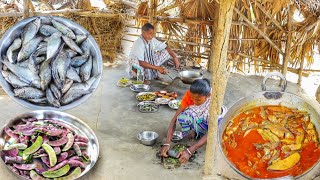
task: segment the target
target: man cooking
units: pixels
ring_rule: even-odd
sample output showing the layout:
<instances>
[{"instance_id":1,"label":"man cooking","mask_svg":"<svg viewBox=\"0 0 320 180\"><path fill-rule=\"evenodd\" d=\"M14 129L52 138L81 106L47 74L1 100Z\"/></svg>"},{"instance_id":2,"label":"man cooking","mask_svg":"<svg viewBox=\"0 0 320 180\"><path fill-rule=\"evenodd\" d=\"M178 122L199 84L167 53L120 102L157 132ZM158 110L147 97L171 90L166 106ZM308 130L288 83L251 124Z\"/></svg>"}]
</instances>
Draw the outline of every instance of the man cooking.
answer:
<instances>
[{"instance_id":1,"label":"man cooking","mask_svg":"<svg viewBox=\"0 0 320 180\"><path fill-rule=\"evenodd\" d=\"M154 36L155 32L154 31L154 26L149 23L142 26L142 34L134 43L130 53L127 72L131 78L137 77L137 80L143 81L147 83L154 79L159 79L158 73L165 74L167 73L167 70L163 67L160 66L171 58L173 59L175 66L178 69L180 65L180 62L175 53L164 43L157 40Z\"/></svg>"}]
</instances>

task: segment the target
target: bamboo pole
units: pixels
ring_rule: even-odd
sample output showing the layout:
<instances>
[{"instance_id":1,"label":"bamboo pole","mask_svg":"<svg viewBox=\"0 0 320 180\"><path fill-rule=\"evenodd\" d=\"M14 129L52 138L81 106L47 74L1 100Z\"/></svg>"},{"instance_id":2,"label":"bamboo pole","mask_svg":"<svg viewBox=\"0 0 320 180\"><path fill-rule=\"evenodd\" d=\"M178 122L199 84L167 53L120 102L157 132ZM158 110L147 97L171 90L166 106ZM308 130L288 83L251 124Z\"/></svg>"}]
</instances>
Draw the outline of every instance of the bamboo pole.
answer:
<instances>
[{"instance_id":1,"label":"bamboo pole","mask_svg":"<svg viewBox=\"0 0 320 180\"><path fill-rule=\"evenodd\" d=\"M154 16L153 15L154 9L153 11L154 5L154 1L156 0L149 0L149 8L148 13L149 11L149 18L148 16L149 22L149 23L153 24Z\"/></svg>"},{"instance_id":2,"label":"bamboo pole","mask_svg":"<svg viewBox=\"0 0 320 180\"><path fill-rule=\"evenodd\" d=\"M288 33L285 52L286 53L284 59L282 73L285 77L286 76L288 65L289 60L290 58L291 46L293 33L292 30L292 22L294 10L293 6L290 5L289 8L288 16L288 20L287 29Z\"/></svg>"},{"instance_id":3,"label":"bamboo pole","mask_svg":"<svg viewBox=\"0 0 320 180\"><path fill-rule=\"evenodd\" d=\"M25 18L29 17L30 13L29 15L29 0L23 0L23 17Z\"/></svg>"},{"instance_id":4,"label":"bamboo pole","mask_svg":"<svg viewBox=\"0 0 320 180\"><path fill-rule=\"evenodd\" d=\"M40 15L57 14L61 14L76 13L82 10L80 9L71 9L73 10L69 9L71 10L60 10L44 11L34 11L35 15ZM24 12L8 12L6 13L0 13L0 18L5 17L19 17L24 16ZM113 15L111 14L107 16ZM80 15L82 15L81 12Z\"/></svg>"},{"instance_id":5,"label":"bamboo pole","mask_svg":"<svg viewBox=\"0 0 320 180\"><path fill-rule=\"evenodd\" d=\"M158 11L157 10L157 15L161 15L167 11L180 6L178 3L174 3L176 4L173 4L162 9Z\"/></svg>"},{"instance_id":6,"label":"bamboo pole","mask_svg":"<svg viewBox=\"0 0 320 180\"><path fill-rule=\"evenodd\" d=\"M218 116L220 112L223 101L224 96L228 78L229 74L227 70L227 56L229 39L234 6L236 0L224 0L220 2L218 18L217 27L215 27L215 36L214 43L212 43L212 50L210 59L212 62L212 85L212 91L209 116L209 127L207 137L206 155L205 159L204 172L205 175L217 175L217 168L213 168L218 165L215 157L214 156L218 150L217 143Z\"/></svg>"},{"instance_id":7,"label":"bamboo pole","mask_svg":"<svg viewBox=\"0 0 320 180\"><path fill-rule=\"evenodd\" d=\"M300 65L298 73L299 77L298 75L298 80L297 85L300 86L301 86L302 78L302 74L305 58L305 47L303 47L302 52L300 56Z\"/></svg>"},{"instance_id":8,"label":"bamboo pole","mask_svg":"<svg viewBox=\"0 0 320 180\"><path fill-rule=\"evenodd\" d=\"M279 22L267 12L263 6L258 2L256 2L256 4L265 15L278 27L281 31L285 31Z\"/></svg>"},{"instance_id":9,"label":"bamboo pole","mask_svg":"<svg viewBox=\"0 0 320 180\"><path fill-rule=\"evenodd\" d=\"M268 41L270 45L274 48L281 54L284 56L284 54L280 48L267 36L269 35L267 35L257 27L253 24L250 21L245 15L241 13L239 9L235 8L234 7L234 11L245 21L246 21L249 26L255 30L264 38Z\"/></svg>"}]
</instances>

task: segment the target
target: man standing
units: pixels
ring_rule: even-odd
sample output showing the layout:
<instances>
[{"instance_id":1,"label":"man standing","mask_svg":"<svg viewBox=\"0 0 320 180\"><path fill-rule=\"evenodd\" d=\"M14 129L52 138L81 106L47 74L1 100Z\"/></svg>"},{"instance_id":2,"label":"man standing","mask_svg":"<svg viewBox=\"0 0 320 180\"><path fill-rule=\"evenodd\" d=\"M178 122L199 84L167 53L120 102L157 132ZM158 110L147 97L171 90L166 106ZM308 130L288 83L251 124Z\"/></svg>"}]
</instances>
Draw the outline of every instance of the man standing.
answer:
<instances>
[{"instance_id":1,"label":"man standing","mask_svg":"<svg viewBox=\"0 0 320 180\"><path fill-rule=\"evenodd\" d=\"M155 32L154 31L154 26L149 23L142 26L142 33L140 37L134 42L129 57L128 68L127 70L131 78L136 77L138 80L145 81L145 83L149 83L149 80L158 79L158 73L165 74L168 72L164 67L161 67L161 65L171 58L173 59L175 66L178 69L180 65L180 62L176 55L166 44L159 41L154 37Z\"/></svg>"}]
</instances>

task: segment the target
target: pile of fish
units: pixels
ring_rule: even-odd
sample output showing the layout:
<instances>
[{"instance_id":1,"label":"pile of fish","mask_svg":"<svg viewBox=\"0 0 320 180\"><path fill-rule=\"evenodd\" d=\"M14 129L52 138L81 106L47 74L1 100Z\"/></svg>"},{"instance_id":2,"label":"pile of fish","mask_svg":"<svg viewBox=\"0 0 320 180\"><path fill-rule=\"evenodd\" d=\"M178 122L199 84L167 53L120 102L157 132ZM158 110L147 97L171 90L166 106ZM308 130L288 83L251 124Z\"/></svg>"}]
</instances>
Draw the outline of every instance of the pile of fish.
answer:
<instances>
[{"instance_id":1,"label":"pile of fish","mask_svg":"<svg viewBox=\"0 0 320 180\"><path fill-rule=\"evenodd\" d=\"M47 106L52 106L58 108L61 106L69 104L90 93L95 89L92 86L100 74L98 71L98 63L96 59L92 57L90 50L92 47L88 39L88 34L77 34L67 26L52 17L39 17L34 20L26 24L21 35L14 40L0 60L4 66L1 72L4 78L12 87L15 97L22 99L36 105Z\"/></svg>"},{"instance_id":2,"label":"pile of fish","mask_svg":"<svg viewBox=\"0 0 320 180\"><path fill-rule=\"evenodd\" d=\"M15 173L27 179L42 179L46 178L65 179L75 179L81 175L82 170L84 170L90 159L87 153L88 139L74 133L76 132L69 126L61 121L48 119L40 120L33 118L28 119L22 119L21 124L18 124L12 127L5 127L5 131L7 135L7 140L3 149L1 152L1 157L7 166Z\"/></svg>"}]
</instances>

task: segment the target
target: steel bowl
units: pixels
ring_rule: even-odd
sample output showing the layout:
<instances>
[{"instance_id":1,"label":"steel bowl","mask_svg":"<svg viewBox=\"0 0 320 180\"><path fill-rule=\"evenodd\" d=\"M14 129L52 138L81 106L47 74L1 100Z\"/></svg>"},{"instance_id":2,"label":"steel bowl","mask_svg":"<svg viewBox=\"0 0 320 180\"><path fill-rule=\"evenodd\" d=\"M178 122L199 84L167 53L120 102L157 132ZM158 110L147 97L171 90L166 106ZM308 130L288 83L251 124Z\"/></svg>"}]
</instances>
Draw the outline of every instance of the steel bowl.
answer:
<instances>
[{"instance_id":1,"label":"steel bowl","mask_svg":"<svg viewBox=\"0 0 320 180\"><path fill-rule=\"evenodd\" d=\"M138 102L137 106L140 112L145 113L154 113L158 111L160 107L160 105L153 101L143 101L139 103ZM156 108L153 110L147 111L142 109L144 105L152 105Z\"/></svg>"},{"instance_id":2,"label":"steel bowl","mask_svg":"<svg viewBox=\"0 0 320 180\"><path fill-rule=\"evenodd\" d=\"M140 142L141 143L145 145L150 146L156 143L156 141L159 136L156 132L150 131L142 131L144 132L140 132L137 136L137 138Z\"/></svg>"},{"instance_id":3,"label":"steel bowl","mask_svg":"<svg viewBox=\"0 0 320 180\"><path fill-rule=\"evenodd\" d=\"M68 19L62 17L58 17L52 16L55 20L64 24L74 31L77 34L89 34L88 39L90 45L91 43L91 47L90 51L92 56L94 72L99 72L95 75L99 75L98 79L94 83L92 86L93 90L97 89L100 82L103 68L102 56L98 45L94 39L86 29L80 25ZM13 88L3 77L0 72L0 84L4 90L10 97L18 103L26 107L31 109L42 110L65 110L73 108L79 105L85 101L90 97L92 93L88 94L73 102L67 105L62 106L58 108L47 106L36 105L29 102L15 97L13 92ZM46 24L47 17L43 16L37 16L33 17L27 18L20 21L15 24L10 28L5 33L0 40L0 59L5 55L8 48L16 38L20 36L22 32L25 25L39 17L41 18L42 24ZM0 63L0 68L1 70L4 64Z\"/></svg>"},{"instance_id":4,"label":"steel bowl","mask_svg":"<svg viewBox=\"0 0 320 180\"><path fill-rule=\"evenodd\" d=\"M90 163L86 166L85 170L81 173L80 177L84 175L91 170L96 163L98 159L99 155L99 144L98 139L95 134L93 130L86 124L78 118L69 114L62 112L55 111L49 110L37 110L39 111L34 111L22 114L12 119L6 124L3 127L0 133L0 153L3 149L6 142L11 142L13 139L6 135L5 131L4 130L5 127L10 127L19 123L23 121L21 119L33 118L42 119L48 119L57 120L62 122L71 127L72 127L76 134L86 137L89 140L88 143L87 151L90 158ZM4 157L1 157L1 161L4 165L5 164L3 158ZM18 177L22 178L24 177L20 176ZM11 171L9 168L8 169ZM16 174L14 173L17 176Z\"/></svg>"},{"instance_id":5,"label":"steel bowl","mask_svg":"<svg viewBox=\"0 0 320 180\"><path fill-rule=\"evenodd\" d=\"M141 92L136 95L136 99L139 101L152 101L156 99L157 97L157 95L155 93L151 92ZM139 98L141 95L145 95L146 94L150 94L154 95L154 98L152 98L145 100L139 100Z\"/></svg>"},{"instance_id":6,"label":"steel bowl","mask_svg":"<svg viewBox=\"0 0 320 180\"><path fill-rule=\"evenodd\" d=\"M198 79L202 79L203 78L203 74L199 73L201 72L191 71L181 71L180 73L179 71L179 76L183 83L188 84L192 84L193 82L194 81Z\"/></svg>"},{"instance_id":7,"label":"steel bowl","mask_svg":"<svg viewBox=\"0 0 320 180\"><path fill-rule=\"evenodd\" d=\"M135 84L131 86L130 85L130 89L135 92L146 92L150 90L150 85L144 84Z\"/></svg>"}]
</instances>

